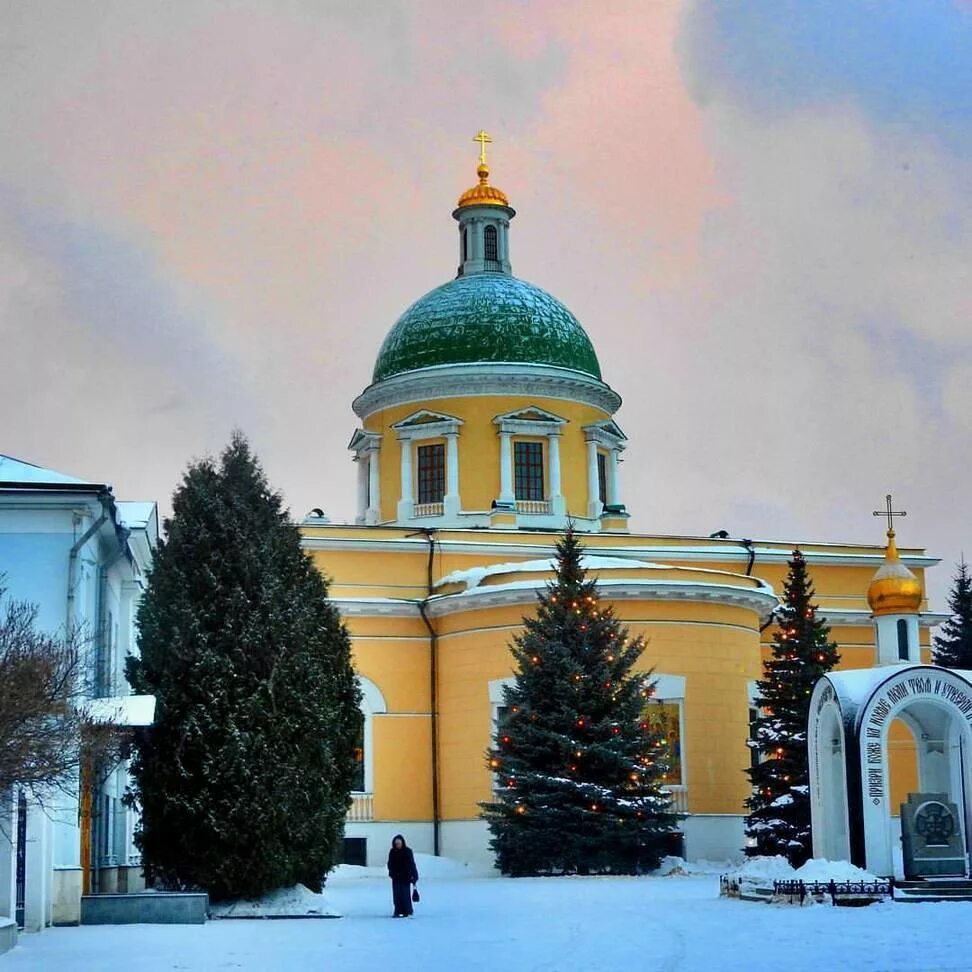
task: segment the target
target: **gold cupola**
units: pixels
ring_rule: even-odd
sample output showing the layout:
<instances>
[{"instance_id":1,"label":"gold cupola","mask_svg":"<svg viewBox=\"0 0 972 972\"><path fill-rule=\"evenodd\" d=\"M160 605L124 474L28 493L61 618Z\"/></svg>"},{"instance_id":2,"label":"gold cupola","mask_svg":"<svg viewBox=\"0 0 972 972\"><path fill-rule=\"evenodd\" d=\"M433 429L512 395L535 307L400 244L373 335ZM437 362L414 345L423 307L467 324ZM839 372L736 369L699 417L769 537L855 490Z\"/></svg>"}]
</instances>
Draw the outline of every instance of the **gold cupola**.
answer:
<instances>
[{"instance_id":1,"label":"gold cupola","mask_svg":"<svg viewBox=\"0 0 972 972\"><path fill-rule=\"evenodd\" d=\"M486 157L486 144L492 141L491 137L482 129L472 140L480 143L480 156L477 170L478 184L462 193L457 203L457 209L472 206L484 205L509 207L509 200L505 193L498 188L489 184L489 169Z\"/></svg>"},{"instance_id":2,"label":"gold cupola","mask_svg":"<svg viewBox=\"0 0 972 972\"><path fill-rule=\"evenodd\" d=\"M896 546L894 530L889 529L887 533L887 544L884 563L878 570L868 588L867 594L868 602L874 616L881 616L918 613L923 596L921 581L901 562Z\"/></svg>"}]
</instances>

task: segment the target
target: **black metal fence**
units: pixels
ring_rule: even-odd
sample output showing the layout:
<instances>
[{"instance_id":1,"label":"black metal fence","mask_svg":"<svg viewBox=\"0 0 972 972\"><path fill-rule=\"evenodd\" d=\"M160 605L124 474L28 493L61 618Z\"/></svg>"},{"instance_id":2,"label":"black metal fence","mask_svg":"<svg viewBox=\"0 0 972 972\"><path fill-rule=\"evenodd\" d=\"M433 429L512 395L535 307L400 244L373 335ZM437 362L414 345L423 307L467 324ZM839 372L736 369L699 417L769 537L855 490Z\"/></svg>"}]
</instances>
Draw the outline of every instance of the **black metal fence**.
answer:
<instances>
[{"instance_id":1,"label":"black metal fence","mask_svg":"<svg viewBox=\"0 0 972 972\"><path fill-rule=\"evenodd\" d=\"M807 897L820 898L829 896L833 905L864 905L893 896L893 882L889 880L838 882L834 880L826 881L779 880L773 882L775 900L788 899L788 903L797 903L802 904Z\"/></svg>"}]
</instances>

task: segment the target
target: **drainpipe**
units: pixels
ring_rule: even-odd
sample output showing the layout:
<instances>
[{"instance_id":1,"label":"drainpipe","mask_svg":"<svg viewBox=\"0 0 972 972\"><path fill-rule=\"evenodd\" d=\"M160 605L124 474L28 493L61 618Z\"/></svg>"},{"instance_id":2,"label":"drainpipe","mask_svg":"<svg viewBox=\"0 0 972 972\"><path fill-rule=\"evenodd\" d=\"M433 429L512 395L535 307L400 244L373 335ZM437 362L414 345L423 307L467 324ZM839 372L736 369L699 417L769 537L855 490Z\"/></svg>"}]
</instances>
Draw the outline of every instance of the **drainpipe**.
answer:
<instances>
[{"instance_id":1,"label":"drainpipe","mask_svg":"<svg viewBox=\"0 0 972 972\"><path fill-rule=\"evenodd\" d=\"M102 507L102 513L71 547L69 554L67 605L67 633L69 637L74 628L78 561L80 552L113 513L109 497L103 494L99 497ZM125 536L118 533L116 529L120 549L99 569L97 603L95 669L95 691L100 690L105 634L105 610L107 579L107 570L125 554ZM91 829L90 854L95 855L101 828L107 823L99 818L102 811L99 789L95 780L90 780L89 785L93 791L91 795L93 807L88 825ZM87 870L85 883L90 882L91 890L96 893L100 890L100 869L91 866L91 860L82 862L82 868Z\"/></svg>"},{"instance_id":2,"label":"drainpipe","mask_svg":"<svg viewBox=\"0 0 972 972\"><path fill-rule=\"evenodd\" d=\"M437 711L438 695L437 679L438 659L438 638L437 633L427 613L428 602L433 593L433 563L435 548L435 529L425 528L419 531L428 542L427 576L426 580L427 594L418 604L420 614L429 634L430 656L430 705L432 800L433 834L433 856L440 856L440 814L438 752L438 715Z\"/></svg>"},{"instance_id":3,"label":"drainpipe","mask_svg":"<svg viewBox=\"0 0 972 972\"><path fill-rule=\"evenodd\" d=\"M97 635L95 689L99 697L105 697L111 694L110 690L108 664L110 660L106 652L110 633L107 629L107 582L108 571L125 555L126 551L124 541L120 536L118 551L99 568Z\"/></svg>"},{"instance_id":4,"label":"drainpipe","mask_svg":"<svg viewBox=\"0 0 972 972\"><path fill-rule=\"evenodd\" d=\"M739 542L748 552L749 559L746 571L746 576L751 576L756 556L754 545L752 540L746 539L741 539Z\"/></svg>"},{"instance_id":5,"label":"drainpipe","mask_svg":"<svg viewBox=\"0 0 972 972\"><path fill-rule=\"evenodd\" d=\"M76 541L71 548L69 554L66 623L66 632L69 637L74 627L75 605L75 591L77 584L77 565L79 552L98 531L108 518L108 509L103 498L102 500L103 512L97 520Z\"/></svg>"}]
</instances>

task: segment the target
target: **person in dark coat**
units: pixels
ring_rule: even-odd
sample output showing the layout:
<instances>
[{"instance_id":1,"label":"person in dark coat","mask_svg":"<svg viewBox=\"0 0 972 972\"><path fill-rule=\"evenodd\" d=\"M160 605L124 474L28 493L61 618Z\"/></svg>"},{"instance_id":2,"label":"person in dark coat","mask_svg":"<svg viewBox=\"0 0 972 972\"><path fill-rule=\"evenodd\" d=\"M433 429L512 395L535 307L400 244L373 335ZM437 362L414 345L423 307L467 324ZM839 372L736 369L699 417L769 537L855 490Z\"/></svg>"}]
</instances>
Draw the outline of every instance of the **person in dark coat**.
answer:
<instances>
[{"instance_id":1,"label":"person in dark coat","mask_svg":"<svg viewBox=\"0 0 972 972\"><path fill-rule=\"evenodd\" d=\"M393 839L388 858L388 872L392 882L394 909L394 917L409 917L413 914L411 886L418 882L418 874L413 853L406 843L403 835L397 834Z\"/></svg>"}]
</instances>

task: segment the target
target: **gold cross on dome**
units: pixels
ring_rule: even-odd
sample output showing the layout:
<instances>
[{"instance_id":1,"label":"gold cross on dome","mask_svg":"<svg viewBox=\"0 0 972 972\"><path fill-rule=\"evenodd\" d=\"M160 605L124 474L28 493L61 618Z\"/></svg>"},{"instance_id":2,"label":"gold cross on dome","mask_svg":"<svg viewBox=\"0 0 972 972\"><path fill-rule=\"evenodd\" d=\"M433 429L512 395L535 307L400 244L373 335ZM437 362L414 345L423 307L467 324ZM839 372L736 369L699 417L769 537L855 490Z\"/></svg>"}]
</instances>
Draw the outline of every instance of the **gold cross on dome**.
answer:
<instances>
[{"instance_id":1,"label":"gold cross on dome","mask_svg":"<svg viewBox=\"0 0 972 972\"><path fill-rule=\"evenodd\" d=\"M472 139L480 144L480 156L479 161L481 165L487 165L486 150L486 144L492 142L492 138L482 128Z\"/></svg>"},{"instance_id":2,"label":"gold cross on dome","mask_svg":"<svg viewBox=\"0 0 972 972\"><path fill-rule=\"evenodd\" d=\"M887 517L888 523L888 530L889 534L893 534L893 517L898 516L903 517L907 515L906 511L894 511L892 507L892 498L891 494L886 494L886 510L873 511L873 516L883 516Z\"/></svg>"}]
</instances>

